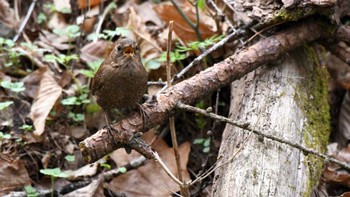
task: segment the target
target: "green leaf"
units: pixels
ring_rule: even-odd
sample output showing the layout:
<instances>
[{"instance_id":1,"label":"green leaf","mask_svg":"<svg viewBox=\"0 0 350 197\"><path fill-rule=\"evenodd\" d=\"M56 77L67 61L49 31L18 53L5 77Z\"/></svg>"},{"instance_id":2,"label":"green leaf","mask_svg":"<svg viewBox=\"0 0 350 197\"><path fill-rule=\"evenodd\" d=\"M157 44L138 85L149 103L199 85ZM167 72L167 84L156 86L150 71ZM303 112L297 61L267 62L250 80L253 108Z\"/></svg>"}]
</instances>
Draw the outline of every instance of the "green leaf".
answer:
<instances>
[{"instance_id":1,"label":"green leaf","mask_svg":"<svg viewBox=\"0 0 350 197\"><path fill-rule=\"evenodd\" d=\"M34 129L32 125L23 124L21 127L18 128L21 129L25 131L26 132L35 130Z\"/></svg>"},{"instance_id":2,"label":"green leaf","mask_svg":"<svg viewBox=\"0 0 350 197\"><path fill-rule=\"evenodd\" d=\"M145 63L145 67L149 69L155 70L159 68L161 66L161 62L156 59L152 59Z\"/></svg>"},{"instance_id":3,"label":"green leaf","mask_svg":"<svg viewBox=\"0 0 350 197\"><path fill-rule=\"evenodd\" d=\"M117 35L123 36L127 36L132 34L132 32L129 28L121 27L117 27L115 31L116 31Z\"/></svg>"},{"instance_id":4,"label":"green leaf","mask_svg":"<svg viewBox=\"0 0 350 197\"><path fill-rule=\"evenodd\" d=\"M22 82L16 82L12 83L11 81L5 80L6 81L2 81L0 85L4 88L9 89L14 92L21 92L25 90L24 83Z\"/></svg>"},{"instance_id":5,"label":"green leaf","mask_svg":"<svg viewBox=\"0 0 350 197\"><path fill-rule=\"evenodd\" d=\"M124 167L120 167L118 168L119 172L123 173L127 172L127 169Z\"/></svg>"},{"instance_id":6,"label":"green leaf","mask_svg":"<svg viewBox=\"0 0 350 197\"><path fill-rule=\"evenodd\" d=\"M205 153L209 153L210 149L210 147L206 147L204 148L203 149L204 154Z\"/></svg>"},{"instance_id":7,"label":"green leaf","mask_svg":"<svg viewBox=\"0 0 350 197\"><path fill-rule=\"evenodd\" d=\"M107 39L107 35L100 33L92 33L88 35L87 39L90 41L92 41L98 39Z\"/></svg>"},{"instance_id":8,"label":"green leaf","mask_svg":"<svg viewBox=\"0 0 350 197\"><path fill-rule=\"evenodd\" d=\"M84 120L84 114L78 113L77 114L72 112L69 112L68 117L73 119L74 121L79 122Z\"/></svg>"},{"instance_id":9,"label":"green leaf","mask_svg":"<svg viewBox=\"0 0 350 197\"><path fill-rule=\"evenodd\" d=\"M0 111L6 108L12 104L13 104L13 101L3 101L5 102L0 102Z\"/></svg>"},{"instance_id":10,"label":"green leaf","mask_svg":"<svg viewBox=\"0 0 350 197\"><path fill-rule=\"evenodd\" d=\"M3 132L0 132L0 139L10 139L11 137L11 135L9 134L3 134Z\"/></svg>"},{"instance_id":11,"label":"green leaf","mask_svg":"<svg viewBox=\"0 0 350 197\"><path fill-rule=\"evenodd\" d=\"M30 185L26 185L24 188L25 191L28 197L37 197L38 195L38 193L35 188Z\"/></svg>"},{"instance_id":12,"label":"green leaf","mask_svg":"<svg viewBox=\"0 0 350 197\"><path fill-rule=\"evenodd\" d=\"M204 10L205 6L205 0L197 0L197 6L202 10Z\"/></svg>"},{"instance_id":13,"label":"green leaf","mask_svg":"<svg viewBox=\"0 0 350 197\"><path fill-rule=\"evenodd\" d=\"M194 140L193 143L194 144L203 144L203 143L205 139L203 138L198 138Z\"/></svg>"},{"instance_id":14,"label":"green leaf","mask_svg":"<svg viewBox=\"0 0 350 197\"><path fill-rule=\"evenodd\" d=\"M68 177L68 174L67 174L63 172L61 172L60 168L55 168L51 169L47 168L49 169L42 169L41 168L40 173L50 176L55 177L65 178Z\"/></svg>"},{"instance_id":15,"label":"green leaf","mask_svg":"<svg viewBox=\"0 0 350 197\"><path fill-rule=\"evenodd\" d=\"M79 71L80 73L89 78L93 78L95 73L91 70L87 70L83 69Z\"/></svg>"},{"instance_id":16,"label":"green leaf","mask_svg":"<svg viewBox=\"0 0 350 197\"><path fill-rule=\"evenodd\" d=\"M69 161L67 162L71 162L75 161L75 156L73 155L66 155L65 158L65 160Z\"/></svg>"},{"instance_id":17,"label":"green leaf","mask_svg":"<svg viewBox=\"0 0 350 197\"><path fill-rule=\"evenodd\" d=\"M89 68L93 70L94 72L98 72L97 71L102 63L103 63L104 60L102 59L98 59L100 60L95 60L97 61L90 62L87 64Z\"/></svg>"},{"instance_id":18,"label":"green leaf","mask_svg":"<svg viewBox=\"0 0 350 197\"><path fill-rule=\"evenodd\" d=\"M72 97L68 97L68 98L62 100L61 103L64 105L78 105L80 104L77 97L73 96Z\"/></svg>"},{"instance_id":19,"label":"green leaf","mask_svg":"<svg viewBox=\"0 0 350 197\"><path fill-rule=\"evenodd\" d=\"M203 146L208 147L210 146L211 139L209 138L205 139L205 140L203 144Z\"/></svg>"},{"instance_id":20,"label":"green leaf","mask_svg":"<svg viewBox=\"0 0 350 197\"><path fill-rule=\"evenodd\" d=\"M106 163L101 163L100 165L105 168L107 169L111 169L111 165L110 165Z\"/></svg>"},{"instance_id":21,"label":"green leaf","mask_svg":"<svg viewBox=\"0 0 350 197\"><path fill-rule=\"evenodd\" d=\"M57 56L50 54L48 54L43 57L43 61L56 63L58 58L57 57Z\"/></svg>"},{"instance_id":22,"label":"green leaf","mask_svg":"<svg viewBox=\"0 0 350 197\"><path fill-rule=\"evenodd\" d=\"M62 8L56 11L63 13L64 14L70 14L71 13L71 9L66 7Z\"/></svg>"},{"instance_id":23,"label":"green leaf","mask_svg":"<svg viewBox=\"0 0 350 197\"><path fill-rule=\"evenodd\" d=\"M47 16L42 12L41 11L37 17L37 20L39 24L41 24L47 20Z\"/></svg>"}]
</instances>

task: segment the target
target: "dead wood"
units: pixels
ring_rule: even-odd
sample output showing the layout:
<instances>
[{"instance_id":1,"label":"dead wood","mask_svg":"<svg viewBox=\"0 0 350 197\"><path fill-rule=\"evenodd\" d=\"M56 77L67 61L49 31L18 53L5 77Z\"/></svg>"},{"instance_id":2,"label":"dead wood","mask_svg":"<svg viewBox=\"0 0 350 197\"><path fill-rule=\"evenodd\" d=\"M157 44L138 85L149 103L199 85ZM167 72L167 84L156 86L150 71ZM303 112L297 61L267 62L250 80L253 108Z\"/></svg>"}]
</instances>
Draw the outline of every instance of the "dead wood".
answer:
<instances>
[{"instance_id":1,"label":"dead wood","mask_svg":"<svg viewBox=\"0 0 350 197\"><path fill-rule=\"evenodd\" d=\"M333 37L337 32L337 28L329 23L314 19L310 19L290 26L287 30L280 32L275 35L260 41L250 47L245 49L217 64L201 72L196 75L173 86L157 96L156 101L153 105L146 101L142 106L146 114L145 119L146 123L143 124L141 115L136 113L110 126L116 131L113 131L113 136L110 137L106 129L102 129L80 143L80 148L86 162L93 162L118 148L134 149L142 154L147 158L153 158L152 152L149 146L142 141L137 134L140 132L144 132L153 127L164 122L168 118L168 114L175 108L177 103L191 104L208 94L240 78L250 72L265 64L276 60L292 50L305 44L321 38L326 38Z\"/></svg>"}]
</instances>

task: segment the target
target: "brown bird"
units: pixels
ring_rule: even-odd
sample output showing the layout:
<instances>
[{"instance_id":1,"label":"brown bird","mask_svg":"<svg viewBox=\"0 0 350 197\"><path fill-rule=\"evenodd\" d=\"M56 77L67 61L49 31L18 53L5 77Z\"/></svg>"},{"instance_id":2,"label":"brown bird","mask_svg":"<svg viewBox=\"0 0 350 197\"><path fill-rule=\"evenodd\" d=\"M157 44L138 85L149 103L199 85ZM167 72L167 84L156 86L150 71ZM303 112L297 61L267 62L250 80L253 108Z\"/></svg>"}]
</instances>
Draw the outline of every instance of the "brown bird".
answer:
<instances>
[{"instance_id":1,"label":"brown bird","mask_svg":"<svg viewBox=\"0 0 350 197\"><path fill-rule=\"evenodd\" d=\"M135 107L146 91L147 85L148 74L141 61L140 52L139 48L136 42L128 38L123 38L119 40L107 59L102 63L91 82L91 92L95 99L97 104L105 111L106 115L107 127L109 128L109 120L112 121L111 109L123 109Z\"/></svg>"}]
</instances>

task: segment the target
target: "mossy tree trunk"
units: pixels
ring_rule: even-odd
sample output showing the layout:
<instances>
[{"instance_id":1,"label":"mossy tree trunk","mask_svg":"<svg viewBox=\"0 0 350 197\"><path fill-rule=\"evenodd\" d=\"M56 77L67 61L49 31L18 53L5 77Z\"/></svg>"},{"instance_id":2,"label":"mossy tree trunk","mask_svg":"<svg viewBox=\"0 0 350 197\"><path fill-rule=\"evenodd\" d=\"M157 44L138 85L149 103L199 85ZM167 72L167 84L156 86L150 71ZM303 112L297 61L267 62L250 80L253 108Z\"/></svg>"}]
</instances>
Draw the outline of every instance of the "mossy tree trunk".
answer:
<instances>
[{"instance_id":1,"label":"mossy tree trunk","mask_svg":"<svg viewBox=\"0 0 350 197\"><path fill-rule=\"evenodd\" d=\"M329 110L327 99L328 87L328 73L318 60L316 51L311 47L304 47L288 55L275 66L266 65L250 73L238 81L232 82L230 115L231 119L249 123L252 128L295 142L324 153L330 131ZM216 170L213 188L213 196L229 197L234 196L310 196L313 188L317 185L323 166L323 161L312 155L306 155L301 151L284 144L267 139L260 138L255 135L236 127L228 125L225 129L219 155L221 163L231 160Z\"/></svg>"}]
</instances>

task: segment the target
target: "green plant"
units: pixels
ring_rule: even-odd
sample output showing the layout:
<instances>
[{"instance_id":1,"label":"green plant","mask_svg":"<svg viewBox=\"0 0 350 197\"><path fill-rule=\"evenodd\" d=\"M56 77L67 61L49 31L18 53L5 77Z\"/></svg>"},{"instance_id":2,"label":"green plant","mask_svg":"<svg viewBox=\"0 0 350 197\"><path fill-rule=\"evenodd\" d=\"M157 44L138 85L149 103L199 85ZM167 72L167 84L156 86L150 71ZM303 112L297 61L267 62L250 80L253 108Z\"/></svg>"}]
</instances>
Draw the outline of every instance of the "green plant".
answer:
<instances>
[{"instance_id":1,"label":"green plant","mask_svg":"<svg viewBox=\"0 0 350 197\"><path fill-rule=\"evenodd\" d=\"M0 140L6 139L10 139L11 137L11 135L9 134L3 134L3 132L0 132Z\"/></svg>"},{"instance_id":2,"label":"green plant","mask_svg":"<svg viewBox=\"0 0 350 197\"><path fill-rule=\"evenodd\" d=\"M55 179L58 178L64 178L68 177L68 174L67 174L63 172L62 173L60 168L54 168L52 169L42 169L41 168L40 173L47 175L51 177L51 188L52 190L51 197L55 196L54 195L54 187Z\"/></svg>"},{"instance_id":3,"label":"green plant","mask_svg":"<svg viewBox=\"0 0 350 197\"><path fill-rule=\"evenodd\" d=\"M32 125L23 124L21 127L18 128L26 132L33 131L34 129Z\"/></svg>"},{"instance_id":4,"label":"green plant","mask_svg":"<svg viewBox=\"0 0 350 197\"><path fill-rule=\"evenodd\" d=\"M83 116L85 115L81 113L77 113L69 112L68 117L72 119L77 122L83 121L85 116Z\"/></svg>"},{"instance_id":5,"label":"green plant","mask_svg":"<svg viewBox=\"0 0 350 197\"><path fill-rule=\"evenodd\" d=\"M42 12L41 11L37 17L37 22L40 24L45 23L43 22L47 21L47 16Z\"/></svg>"},{"instance_id":6,"label":"green plant","mask_svg":"<svg viewBox=\"0 0 350 197\"><path fill-rule=\"evenodd\" d=\"M103 61L102 59L92 62L90 62L87 64L90 69L89 70L85 69L80 70L80 73L89 78L93 78L98 69L99 68Z\"/></svg>"},{"instance_id":7,"label":"green plant","mask_svg":"<svg viewBox=\"0 0 350 197\"><path fill-rule=\"evenodd\" d=\"M5 102L0 102L0 111L6 108L12 104L13 104L13 101L3 101Z\"/></svg>"},{"instance_id":8,"label":"green plant","mask_svg":"<svg viewBox=\"0 0 350 197\"><path fill-rule=\"evenodd\" d=\"M45 3L44 6L45 8L49 9L50 12L60 12L65 14L69 14L71 13L71 9L66 7L59 9L57 9L55 5L52 3Z\"/></svg>"},{"instance_id":9,"label":"green plant","mask_svg":"<svg viewBox=\"0 0 350 197\"><path fill-rule=\"evenodd\" d=\"M202 151L205 153L207 153L211 150L210 149L211 138L207 137L209 138L198 138L193 141L193 144L201 144L203 147Z\"/></svg>"},{"instance_id":10,"label":"green plant","mask_svg":"<svg viewBox=\"0 0 350 197\"><path fill-rule=\"evenodd\" d=\"M28 197L35 197L39 196L39 195L36 189L30 185L26 185L24 188L25 191Z\"/></svg>"},{"instance_id":11,"label":"green plant","mask_svg":"<svg viewBox=\"0 0 350 197\"><path fill-rule=\"evenodd\" d=\"M122 27L118 27L114 30L103 30L103 33L92 33L86 38L91 41L93 40L100 39L108 40L111 41L116 35L123 36L127 36L131 34L133 32L128 28Z\"/></svg>"},{"instance_id":12,"label":"green plant","mask_svg":"<svg viewBox=\"0 0 350 197\"><path fill-rule=\"evenodd\" d=\"M73 155L66 155L65 158L66 161L71 162L75 161L75 156Z\"/></svg>"},{"instance_id":13,"label":"green plant","mask_svg":"<svg viewBox=\"0 0 350 197\"><path fill-rule=\"evenodd\" d=\"M100 163L100 166L105 168L109 170L111 169L111 165L110 165L106 163Z\"/></svg>"},{"instance_id":14,"label":"green plant","mask_svg":"<svg viewBox=\"0 0 350 197\"><path fill-rule=\"evenodd\" d=\"M74 38L80 36L80 30L79 26L75 25L70 25L65 28L63 29L53 29L53 32L58 35L63 36L67 36L69 39Z\"/></svg>"},{"instance_id":15,"label":"green plant","mask_svg":"<svg viewBox=\"0 0 350 197\"><path fill-rule=\"evenodd\" d=\"M220 35L220 36L215 35L209 38L208 38L201 42L200 41L196 41L189 43L187 47L185 46L178 45L174 50L174 52L171 52L170 55L170 62L172 63L177 62L181 63L180 61L186 58L186 52L195 51L199 50L200 49L204 49L216 43L224 38L224 35ZM166 61L166 52L163 52L157 61L164 62Z\"/></svg>"},{"instance_id":16,"label":"green plant","mask_svg":"<svg viewBox=\"0 0 350 197\"><path fill-rule=\"evenodd\" d=\"M8 62L5 58L5 62L4 66L7 67L14 65L18 65L19 63L19 56L22 54L18 52L14 49L15 44L12 40L3 38L4 37L0 37L0 54L4 54L4 52L7 52L9 59L9 61Z\"/></svg>"},{"instance_id":17,"label":"green plant","mask_svg":"<svg viewBox=\"0 0 350 197\"><path fill-rule=\"evenodd\" d=\"M12 82L8 80L5 80L0 83L1 88L2 87L8 89L16 93L21 92L25 90L24 83L22 82L16 82L12 83Z\"/></svg>"}]
</instances>

